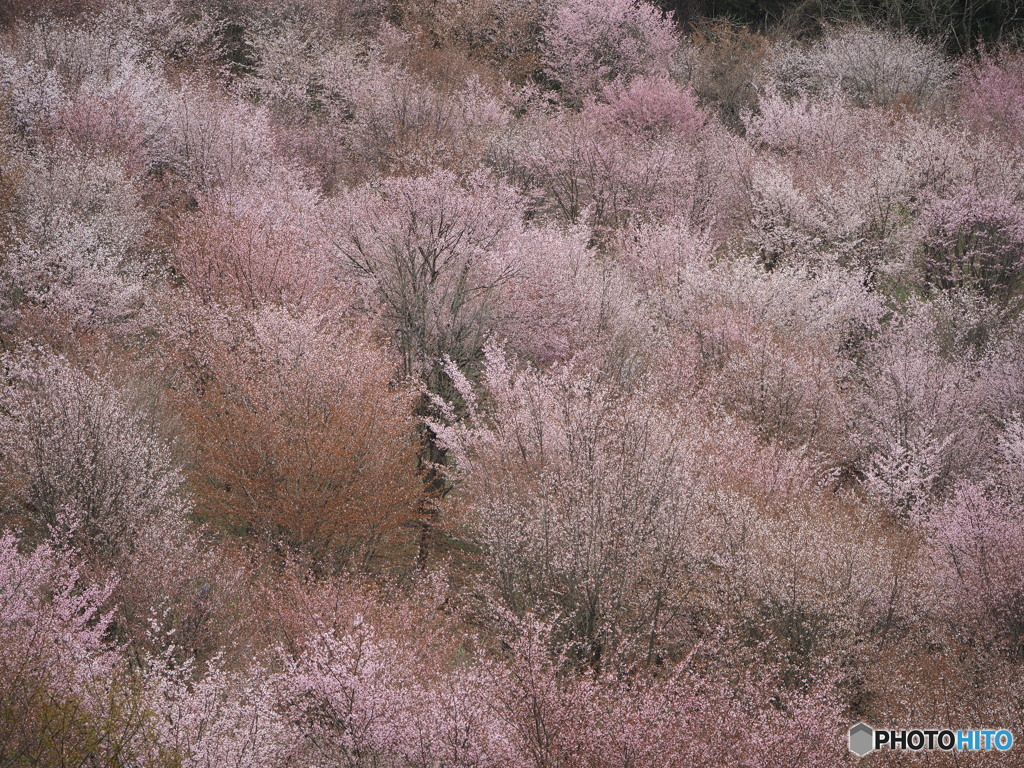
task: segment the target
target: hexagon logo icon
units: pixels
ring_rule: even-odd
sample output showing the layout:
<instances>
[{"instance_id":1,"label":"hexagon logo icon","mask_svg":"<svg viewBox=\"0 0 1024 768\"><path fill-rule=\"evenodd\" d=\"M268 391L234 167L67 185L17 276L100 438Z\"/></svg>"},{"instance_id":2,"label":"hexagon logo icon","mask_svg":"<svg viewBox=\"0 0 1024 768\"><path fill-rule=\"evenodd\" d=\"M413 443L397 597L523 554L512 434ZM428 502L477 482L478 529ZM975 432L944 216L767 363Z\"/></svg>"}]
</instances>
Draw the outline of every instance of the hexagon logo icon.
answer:
<instances>
[{"instance_id":1,"label":"hexagon logo icon","mask_svg":"<svg viewBox=\"0 0 1024 768\"><path fill-rule=\"evenodd\" d=\"M868 725L860 721L849 729L849 750L858 756L862 757L873 751L873 729Z\"/></svg>"}]
</instances>

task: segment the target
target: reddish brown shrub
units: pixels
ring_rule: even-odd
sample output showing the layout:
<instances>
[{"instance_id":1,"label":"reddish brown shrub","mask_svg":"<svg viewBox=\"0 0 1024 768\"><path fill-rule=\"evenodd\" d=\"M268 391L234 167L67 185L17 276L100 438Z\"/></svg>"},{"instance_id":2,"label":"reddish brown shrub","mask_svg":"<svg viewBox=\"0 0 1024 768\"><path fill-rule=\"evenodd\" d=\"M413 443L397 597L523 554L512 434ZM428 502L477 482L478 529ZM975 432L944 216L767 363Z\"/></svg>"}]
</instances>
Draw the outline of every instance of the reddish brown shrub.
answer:
<instances>
[{"instance_id":1,"label":"reddish brown shrub","mask_svg":"<svg viewBox=\"0 0 1024 768\"><path fill-rule=\"evenodd\" d=\"M321 565L355 556L371 558L418 512L423 485L418 476L409 391L393 389L388 381L393 366L363 333L339 333L311 319L295 319L276 311L247 322L234 350L229 343L211 344L204 350L202 392L188 408L197 461L194 474L200 509L224 524L293 545Z\"/></svg>"}]
</instances>

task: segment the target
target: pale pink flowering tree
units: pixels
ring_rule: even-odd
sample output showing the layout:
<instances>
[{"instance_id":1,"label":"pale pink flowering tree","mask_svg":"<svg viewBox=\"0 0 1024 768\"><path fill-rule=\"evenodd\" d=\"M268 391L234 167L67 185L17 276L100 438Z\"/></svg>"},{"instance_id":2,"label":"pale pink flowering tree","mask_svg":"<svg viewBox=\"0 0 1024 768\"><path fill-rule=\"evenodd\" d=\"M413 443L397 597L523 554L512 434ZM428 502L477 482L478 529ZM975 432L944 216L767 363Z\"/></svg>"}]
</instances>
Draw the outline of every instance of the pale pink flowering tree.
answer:
<instances>
[{"instance_id":1,"label":"pale pink flowering tree","mask_svg":"<svg viewBox=\"0 0 1024 768\"><path fill-rule=\"evenodd\" d=\"M706 113L698 106L697 98L690 87L678 85L665 75L640 76L627 83L616 81L609 84L602 90L601 99L588 106L588 110L610 123L640 134L672 134L684 139L694 139L709 119Z\"/></svg>"},{"instance_id":2,"label":"pale pink flowering tree","mask_svg":"<svg viewBox=\"0 0 1024 768\"><path fill-rule=\"evenodd\" d=\"M977 466L980 454L976 449L976 423L964 417L975 408L971 396L975 371L961 361L944 359L927 319L919 315L907 319L901 328L892 328L872 343L862 369L863 383L857 399L858 430L863 437L866 450L865 478L868 489L905 517L927 516L931 507L956 476L968 476Z\"/></svg>"},{"instance_id":3,"label":"pale pink flowering tree","mask_svg":"<svg viewBox=\"0 0 1024 768\"><path fill-rule=\"evenodd\" d=\"M482 666L474 659L468 668L446 670L438 674L426 664L437 660L421 657L412 643L383 635L359 615L346 630L322 630L309 640L302 653L286 662L286 672L281 678L279 696L294 733L295 742L309 759L358 768L393 764L417 768L453 767L484 768L516 765L513 746L492 698L502 672L497 666Z\"/></svg>"},{"instance_id":4,"label":"pale pink flowering tree","mask_svg":"<svg viewBox=\"0 0 1024 768\"><path fill-rule=\"evenodd\" d=\"M578 103L585 96L598 93L603 84L617 80L628 81L639 75L667 73L672 53L677 45L672 22L657 8L646 0L601 0L595 3L584 0L570 0L555 5L545 23L541 52L544 74L559 87L568 103Z\"/></svg>"},{"instance_id":5,"label":"pale pink flowering tree","mask_svg":"<svg viewBox=\"0 0 1024 768\"><path fill-rule=\"evenodd\" d=\"M546 275L556 275L562 284L570 283L572 267L561 253L551 269L537 263L535 253L521 270L514 260L523 226L519 195L505 185L495 185L486 174L475 174L461 184L451 173L440 171L424 178L391 178L377 187L367 186L337 199L326 221L338 253L338 268L362 281L377 297L402 355L402 375L419 378L429 392L451 393L450 376L439 364L446 357L468 371L479 364L485 341L495 332L516 327L509 320L522 307L524 319L537 310L525 303L513 304L516 297L551 289L542 285ZM445 462L444 451L428 431L423 444L428 468ZM546 317L534 322L539 337L529 340L535 351L549 357L549 341L542 338ZM441 477L430 468L427 480L432 491L442 495L448 490ZM425 557L426 541L424 537L420 558Z\"/></svg>"},{"instance_id":6,"label":"pale pink flowering tree","mask_svg":"<svg viewBox=\"0 0 1024 768\"><path fill-rule=\"evenodd\" d=\"M585 345L585 333L592 317L593 294L587 290L587 281L595 274L595 255L586 245L586 233L578 229L566 231L556 226L533 226L520 231L509 245L506 258L512 266L508 281L500 288L501 310L489 323L493 336L527 359L543 365L568 359Z\"/></svg>"},{"instance_id":7,"label":"pale pink flowering tree","mask_svg":"<svg viewBox=\"0 0 1024 768\"><path fill-rule=\"evenodd\" d=\"M962 90L960 108L964 117L980 128L1006 133L1011 136L1019 136L1020 128L1024 120L1024 58L1011 54L985 55L975 67L965 72L961 80Z\"/></svg>"},{"instance_id":8,"label":"pale pink flowering tree","mask_svg":"<svg viewBox=\"0 0 1024 768\"><path fill-rule=\"evenodd\" d=\"M783 94L778 86L769 86L759 99L757 111L748 111L741 114L748 139L783 154L832 153L844 152L857 137L858 113L847 104L846 99L838 89L815 96L802 92L790 97Z\"/></svg>"},{"instance_id":9,"label":"pale pink flowering tree","mask_svg":"<svg viewBox=\"0 0 1024 768\"><path fill-rule=\"evenodd\" d=\"M139 22L128 9L122 19L115 13L93 18L92 23L78 24L64 21L19 27L15 50L30 72L47 69L63 94L64 105L54 117L81 139L113 142L114 148L126 150L124 160L134 171L141 164L162 172L169 170L202 188L242 177L250 177L269 167L275 150L271 128L265 111L211 89L203 78L183 79L174 88L160 70L159 60L149 49L154 40L140 39L137 28L126 33L125 26ZM45 95L44 104L54 102L47 89L39 91L36 100ZM205 13L194 14L201 28ZM156 44L174 44L165 37Z\"/></svg>"},{"instance_id":10,"label":"pale pink flowering tree","mask_svg":"<svg viewBox=\"0 0 1024 768\"><path fill-rule=\"evenodd\" d=\"M353 154L371 169L402 174L427 174L439 167L459 171L477 166L491 136L509 122L510 115L493 88L489 88L477 77L447 85L429 83L401 69L378 63L356 76L351 94L351 121L339 122L338 129L344 132Z\"/></svg>"},{"instance_id":11,"label":"pale pink flowering tree","mask_svg":"<svg viewBox=\"0 0 1024 768\"><path fill-rule=\"evenodd\" d=\"M979 362L980 374L975 383L972 400L984 416L990 442L994 436L996 447L1009 440L1004 447L1008 450L1016 429L1015 425L1024 411L1024 350L1018 342L1019 331L1016 323L1006 321L1004 313L995 313L998 319L991 322L992 327L1004 326L986 340L989 344L984 356ZM1003 461L1010 461L1011 453L1003 454L1000 447L994 457L998 468ZM971 330L972 324L966 321L962 325Z\"/></svg>"},{"instance_id":12,"label":"pale pink flowering tree","mask_svg":"<svg viewBox=\"0 0 1024 768\"><path fill-rule=\"evenodd\" d=\"M214 7L195 4L189 0L142 0L131 4L120 3L102 4L95 16L95 26L115 39L131 41L147 59L176 63L184 63L215 76L223 76L226 19L219 15Z\"/></svg>"},{"instance_id":13,"label":"pale pink flowering tree","mask_svg":"<svg viewBox=\"0 0 1024 768\"><path fill-rule=\"evenodd\" d=\"M550 653L552 628L538 621L510 618L511 630L500 655L492 659L472 651L455 669L438 670L432 666L442 660L422 658L412 646L381 633L357 615L350 629L319 632L277 680L282 708L291 725L297 755L316 764L341 764L355 767L385 765L431 768L442 765L463 768L511 768L515 766L583 765L613 768L636 764L667 766L692 763L713 766L809 766L839 759L843 744L815 734L839 728L839 705L831 680L824 678L799 690L777 693L773 669L730 682L686 668L694 654L653 680L634 668L623 675L572 672Z\"/></svg>"},{"instance_id":14,"label":"pale pink flowering tree","mask_svg":"<svg viewBox=\"0 0 1024 768\"><path fill-rule=\"evenodd\" d=\"M545 222L523 223L520 195L480 173L462 183L446 171L414 179L394 179L378 186L367 186L325 204L327 233L338 249L335 266L341 279L356 277L381 302L404 356L404 373L427 372L445 354L464 366L476 366L484 343L491 336L507 342L514 350L541 364L569 358L610 327L620 327L629 320L628 297L618 297L621 287L588 246L588 234L583 227L564 228Z\"/></svg>"},{"instance_id":15,"label":"pale pink flowering tree","mask_svg":"<svg viewBox=\"0 0 1024 768\"><path fill-rule=\"evenodd\" d=\"M813 191L801 189L793 173L777 160L769 158L753 165L749 178L752 215L746 241L767 269L773 269L782 265L793 266L824 259L833 260L828 235L828 221Z\"/></svg>"},{"instance_id":16,"label":"pale pink flowering tree","mask_svg":"<svg viewBox=\"0 0 1024 768\"><path fill-rule=\"evenodd\" d=\"M831 29L811 46L803 47L789 46L777 51L767 68L773 79L789 91L823 92L838 86L860 106L886 106L896 104L926 106L942 96L955 70L953 63L936 47L913 36L867 26L848 26Z\"/></svg>"},{"instance_id":17,"label":"pale pink flowering tree","mask_svg":"<svg viewBox=\"0 0 1024 768\"><path fill-rule=\"evenodd\" d=\"M1007 419L996 441L997 449L996 465L998 469L998 478L1012 494L1016 494L1019 499L1024 491L1024 419L1019 415L1015 415Z\"/></svg>"},{"instance_id":18,"label":"pale pink flowering tree","mask_svg":"<svg viewBox=\"0 0 1024 768\"><path fill-rule=\"evenodd\" d=\"M53 549L49 544L42 544L29 554L20 554L18 540L7 530L0 538L0 574L4 586L0 596L0 631L5 686L16 685L19 678L26 686L34 675L60 692L79 697L85 705L96 696L102 699L102 689L93 689L93 684L105 682L117 663L117 653L103 640L111 617L101 609L114 584L81 586L81 570L74 565L74 551ZM4 699L14 695L15 691L8 688Z\"/></svg>"},{"instance_id":19,"label":"pale pink flowering tree","mask_svg":"<svg viewBox=\"0 0 1024 768\"><path fill-rule=\"evenodd\" d=\"M52 128L63 132L77 145L84 149L120 158L128 172L134 176L140 176L158 169L168 160L168 145L167 125L174 100L174 94L168 82L155 67L127 57L121 65L113 69L90 76L77 88L52 122Z\"/></svg>"},{"instance_id":20,"label":"pale pink flowering tree","mask_svg":"<svg viewBox=\"0 0 1024 768\"><path fill-rule=\"evenodd\" d=\"M318 195L306 187L291 173L282 170L269 182L225 187L199 198L199 212L182 215L178 229L177 265L189 286L203 299L252 309L268 304L278 304L320 311L343 303L331 257L332 248L317 226Z\"/></svg>"},{"instance_id":21,"label":"pale pink flowering tree","mask_svg":"<svg viewBox=\"0 0 1024 768\"><path fill-rule=\"evenodd\" d=\"M353 40L335 34L327 8L306 3L307 13L290 15L283 18L272 12L277 18L259 18L247 31L246 40L255 61L252 74L237 83L237 88L251 98L270 106L274 113L291 124L300 124L351 108L353 88L358 81L360 48Z\"/></svg>"},{"instance_id":22,"label":"pale pink flowering tree","mask_svg":"<svg viewBox=\"0 0 1024 768\"><path fill-rule=\"evenodd\" d=\"M27 166L14 195L13 208L21 223L13 242L7 244L0 284L0 310L10 321L19 314L34 312L62 320L73 328L135 328L143 316L155 260L141 246L150 218L137 188L126 180L124 170L117 159L91 156L65 144L42 152Z\"/></svg>"},{"instance_id":23,"label":"pale pink flowering tree","mask_svg":"<svg viewBox=\"0 0 1024 768\"><path fill-rule=\"evenodd\" d=\"M402 703L398 694L402 682L396 662L401 649L376 640L372 628L358 623L352 632L340 635L328 632L321 635L300 658L291 664L283 696L289 707L292 721L308 745L307 749L324 761L359 766L397 752L401 746Z\"/></svg>"},{"instance_id":24,"label":"pale pink flowering tree","mask_svg":"<svg viewBox=\"0 0 1024 768\"><path fill-rule=\"evenodd\" d=\"M48 103L54 106L76 91L85 79L109 77L125 61L138 61L141 52L130 40L116 38L109 34L111 30L93 25L75 23L65 19L28 22L15 25L5 47L6 53L12 58L4 60L6 65L21 69L23 84L35 81L30 93L24 92L34 102L37 119L42 113L38 109ZM19 89L13 81L16 101ZM59 94L63 97L56 102L52 98ZM46 109L51 117L55 114Z\"/></svg>"},{"instance_id":25,"label":"pale pink flowering tree","mask_svg":"<svg viewBox=\"0 0 1024 768\"><path fill-rule=\"evenodd\" d=\"M107 731L107 709L113 697L113 676L120 663L117 652L103 640L112 619L102 608L113 586L83 584L80 570L75 564L72 550L56 550L44 543L25 555L19 552L20 542L7 530L0 537L0 760L48 761L63 758L68 765L85 765L91 751L93 761L109 760L139 734L130 719ZM90 745L90 727L100 742Z\"/></svg>"},{"instance_id":26,"label":"pale pink flowering tree","mask_svg":"<svg viewBox=\"0 0 1024 768\"><path fill-rule=\"evenodd\" d=\"M977 188L966 186L949 198L936 200L925 209L919 221L924 252L922 262L923 278L926 283L942 289L948 289L964 286L975 289L1005 305L1019 292L1021 280L1024 276L1024 209L1006 197L984 195Z\"/></svg>"},{"instance_id":27,"label":"pale pink flowering tree","mask_svg":"<svg viewBox=\"0 0 1024 768\"><path fill-rule=\"evenodd\" d=\"M467 380L449 363L448 372L469 412L468 420L453 423L454 413L447 404L439 403L445 422L431 425L443 445L452 452L468 483L468 526L491 556L490 579L509 608L528 607L556 622L578 661L600 667L604 656L635 643L641 655L656 647L664 624L672 619L677 586L684 582L701 546L689 535L701 509L700 495L686 490L692 458L680 414L660 411L654 397L641 389L625 394L580 363L545 374L531 369L520 370L499 351L491 348L484 371L486 410Z\"/></svg>"},{"instance_id":28,"label":"pale pink flowering tree","mask_svg":"<svg viewBox=\"0 0 1024 768\"><path fill-rule=\"evenodd\" d=\"M944 596L943 607L954 633L1012 654L1020 654L1024 647L1024 576L1019 565L1024 554L1024 517L1021 513L1019 499L1012 499L995 490L976 484L963 484L957 488L948 501L925 526L933 537L935 576Z\"/></svg>"},{"instance_id":29,"label":"pale pink flowering tree","mask_svg":"<svg viewBox=\"0 0 1024 768\"><path fill-rule=\"evenodd\" d=\"M165 760L183 768L212 768L229 765L239 768L282 768L296 764L296 745L285 718L279 711L277 675L258 661L252 661L245 672L229 672L218 658L201 667L192 663L176 664L169 661L174 649L172 644L166 654L145 659L140 675L143 687L141 698L151 715L152 737L139 744L140 752L151 761Z\"/></svg>"},{"instance_id":30,"label":"pale pink flowering tree","mask_svg":"<svg viewBox=\"0 0 1024 768\"><path fill-rule=\"evenodd\" d=\"M515 192L480 173L462 183L451 173L440 171L418 178L392 178L339 197L324 222L336 248L337 267L366 282L379 297L403 357L403 374L430 375L444 354L464 365L475 361L488 332L488 319L495 311L494 300L501 285L510 278L510 266L502 257L510 238L520 227L521 212Z\"/></svg>"},{"instance_id":31,"label":"pale pink flowering tree","mask_svg":"<svg viewBox=\"0 0 1024 768\"><path fill-rule=\"evenodd\" d=\"M0 80L7 95L4 111L13 128L26 132L35 130L44 122L53 119L67 102L67 94L55 72L31 60L26 61L3 54L0 58Z\"/></svg>"},{"instance_id":32,"label":"pale pink flowering tree","mask_svg":"<svg viewBox=\"0 0 1024 768\"><path fill-rule=\"evenodd\" d=\"M93 19L84 23L65 18L39 21L17 24L9 47L21 60L32 60L49 69L73 92L87 79L109 77L128 61L138 62L147 57L137 42L110 25L98 23Z\"/></svg>"},{"instance_id":33,"label":"pale pink flowering tree","mask_svg":"<svg viewBox=\"0 0 1024 768\"><path fill-rule=\"evenodd\" d=\"M505 256L511 271L509 279L501 288L498 297L501 309L491 321L491 337L522 358L542 366L565 361L578 356L612 365L615 357L630 354L629 350L641 345L647 319L635 291L618 266L602 258L595 249L588 247L589 233L581 226L567 228L551 223L525 226L510 243Z\"/></svg>"},{"instance_id":34,"label":"pale pink flowering tree","mask_svg":"<svg viewBox=\"0 0 1024 768\"><path fill-rule=\"evenodd\" d=\"M520 128L491 150L492 162L499 171L530 196L533 210L572 223L588 223L602 234L613 228L635 222L678 214L681 210L698 212L702 201L693 197L702 179L700 156L670 136L650 135L639 141L621 125L608 121L600 110L589 109L579 116L571 113L541 119Z\"/></svg>"},{"instance_id":35,"label":"pale pink flowering tree","mask_svg":"<svg viewBox=\"0 0 1024 768\"><path fill-rule=\"evenodd\" d=\"M118 20L108 17L93 18L89 24L79 25L56 22L19 30L19 47L23 55L49 69L51 75L61 82L67 97L59 112L44 124L45 131L66 133L74 143L89 150L118 157L131 172L140 174L157 169L166 159L166 128L175 93L159 64L134 35L117 28Z\"/></svg>"},{"instance_id":36,"label":"pale pink flowering tree","mask_svg":"<svg viewBox=\"0 0 1024 768\"><path fill-rule=\"evenodd\" d=\"M265 182L273 178L279 166L274 133L266 110L209 90L200 82L186 81L182 82L169 107L166 127L167 161L168 168L183 178L190 187L205 190L228 184L243 184L248 181Z\"/></svg>"},{"instance_id":37,"label":"pale pink flowering tree","mask_svg":"<svg viewBox=\"0 0 1024 768\"><path fill-rule=\"evenodd\" d=\"M493 144L488 156L494 167L528 195L532 210L570 223L588 223L602 240L615 228L652 221L683 220L695 228L714 233L718 238L727 239L746 213L744 179L749 159L749 146L710 123L691 133L681 133L662 124L636 124L633 117L615 118L617 106L594 103L579 113L536 114L523 120L499 142Z\"/></svg>"},{"instance_id":38,"label":"pale pink flowering tree","mask_svg":"<svg viewBox=\"0 0 1024 768\"><path fill-rule=\"evenodd\" d=\"M878 298L864 286L864 276L833 267L812 269L780 266L769 272L749 260L715 263L697 258L679 269L663 300L665 319L677 332L690 338L698 376L710 400L752 423L763 437L793 449L805 446L821 452L818 458L839 464L849 460L848 405L842 392L853 365L838 350L872 328L883 311Z\"/></svg>"},{"instance_id":39,"label":"pale pink flowering tree","mask_svg":"<svg viewBox=\"0 0 1024 768\"><path fill-rule=\"evenodd\" d=\"M647 296L652 301L664 307L666 314L676 310L678 305L670 298L687 271L711 266L715 244L710 234L692 227L684 220L671 220L663 223L659 222L621 229L612 241L616 257L626 273Z\"/></svg>"},{"instance_id":40,"label":"pale pink flowering tree","mask_svg":"<svg viewBox=\"0 0 1024 768\"><path fill-rule=\"evenodd\" d=\"M187 506L179 490L183 480L169 446L160 439L155 419L141 404L104 377L79 370L61 358L41 355L6 359L5 412L0 418L0 447L7 470L2 482L5 509L28 521L38 534L63 526L66 508L81 517L72 535L87 548L107 555L131 548L141 528L165 518L181 518Z\"/></svg>"},{"instance_id":41,"label":"pale pink flowering tree","mask_svg":"<svg viewBox=\"0 0 1024 768\"><path fill-rule=\"evenodd\" d=\"M835 732L840 726L840 703L830 680L823 680L804 691L778 691L775 670L720 678L720 669L708 669L706 676L696 669L697 646L676 665L667 665L655 679L633 669L620 674L566 674L559 659L549 654L551 627L542 623L518 622L517 635L508 642L507 672L495 680L491 694L519 751L521 763L529 766L582 765L609 768L638 765L666 768L679 765L727 766L803 766L841 764L843 745L811 734Z\"/></svg>"}]
</instances>

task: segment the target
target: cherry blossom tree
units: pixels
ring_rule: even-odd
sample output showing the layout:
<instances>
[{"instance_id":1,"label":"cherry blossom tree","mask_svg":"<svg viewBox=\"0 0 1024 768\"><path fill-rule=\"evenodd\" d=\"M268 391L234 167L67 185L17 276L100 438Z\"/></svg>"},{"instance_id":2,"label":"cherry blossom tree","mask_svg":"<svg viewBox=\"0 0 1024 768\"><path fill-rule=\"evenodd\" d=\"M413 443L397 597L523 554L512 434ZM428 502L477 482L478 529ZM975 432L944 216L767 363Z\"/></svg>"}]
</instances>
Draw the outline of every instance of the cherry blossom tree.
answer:
<instances>
[{"instance_id":1,"label":"cherry blossom tree","mask_svg":"<svg viewBox=\"0 0 1024 768\"><path fill-rule=\"evenodd\" d=\"M1016 135L1021 123L1021 95L1024 88L1024 63L1019 56L1006 54L1002 55L984 55L977 66L964 72L961 79L961 110L966 118L982 129L1008 132L1011 136Z\"/></svg>"},{"instance_id":2,"label":"cherry blossom tree","mask_svg":"<svg viewBox=\"0 0 1024 768\"><path fill-rule=\"evenodd\" d=\"M500 258L511 234L517 230L521 213L515 193L504 185L495 185L486 175L473 175L465 186L451 173L437 172L432 175L408 179L392 178L377 187L365 187L341 198L327 221L336 248L339 266L366 280L379 296L403 357L403 374L430 376L444 354L465 366L477 359L488 331L488 321L499 286L509 278L509 265Z\"/></svg>"},{"instance_id":3,"label":"cherry blossom tree","mask_svg":"<svg viewBox=\"0 0 1024 768\"><path fill-rule=\"evenodd\" d=\"M7 762L61 763L76 766L116 766L120 754L134 754L137 743L146 737L145 717L137 703L120 692L117 676L122 664L118 653L104 639L112 617L101 609L113 586L83 584L82 571L73 561L72 551L61 551L44 544L27 553L19 552L19 541L7 530L0 537L0 678L0 758Z\"/></svg>"},{"instance_id":4,"label":"cherry blossom tree","mask_svg":"<svg viewBox=\"0 0 1024 768\"><path fill-rule=\"evenodd\" d=\"M948 596L943 606L946 619L956 633L1011 654L1019 654L1024 644L1024 580L1017 565L1024 542L1024 527L1018 503L998 491L974 484L961 485L930 522L930 531L934 537L934 561L941 590Z\"/></svg>"},{"instance_id":5,"label":"cherry blossom tree","mask_svg":"<svg viewBox=\"0 0 1024 768\"><path fill-rule=\"evenodd\" d=\"M969 187L961 190L952 198L936 201L925 210L920 220L924 250L923 277L926 282L942 289L964 286L974 288L1004 304L1010 301L1019 290L1020 281L1024 272L1024 212L1011 200L1001 197L989 197Z\"/></svg>"},{"instance_id":6,"label":"cherry blossom tree","mask_svg":"<svg viewBox=\"0 0 1024 768\"><path fill-rule=\"evenodd\" d=\"M155 419L138 401L103 376L78 369L59 357L40 355L6 359L5 408L0 446L7 469L3 479L5 509L30 523L37 535L65 527L70 513L75 536L85 547L107 555L132 547L141 529L163 518L181 518L187 508L182 492L183 477L169 445L161 440Z\"/></svg>"},{"instance_id":7,"label":"cherry blossom tree","mask_svg":"<svg viewBox=\"0 0 1024 768\"><path fill-rule=\"evenodd\" d=\"M514 364L492 349L484 373L490 407L486 416L464 377L449 363L449 373L470 409L472 423L434 426L443 444L454 453L472 488L469 525L477 538L492 553L495 585L509 608L528 607L559 622L567 644L583 662L600 666L603 653L614 653L618 645L648 638L653 647L663 624L673 613L674 586L685 580L696 557L688 532L699 513L699 501L683 491L687 481L688 445L677 416L661 413L643 393L621 394L601 378L572 367L545 375L533 370L515 371Z\"/></svg>"},{"instance_id":8,"label":"cherry blossom tree","mask_svg":"<svg viewBox=\"0 0 1024 768\"><path fill-rule=\"evenodd\" d=\"M554 7L545 23L541 52L544 74L560 88L570 104L598 91L602 84L617 80L628 81L639 75L665 73L668 69L670 57L677 43L671 21L665 19L661 11L645 0L602 0L598 3L570 0Z\"/></svg>"},{"instance_id":9,"label":"cherry blossom tree","mask_svg":"<svg viewBox=\"0 0 1024 768\"><path fill-rule=\"evenodd\" d=\"M321 310L339 307L345 309L344 291L332 266L330 244L321 236L316 223L316 211L320 198L292 175L282 171L269 187L261 184L225 189L200 197L200 211L183 215L178 230L179 243L176 262L188 285L203 299L256 309L268 303Z\"/></svg>"}]
</instances>

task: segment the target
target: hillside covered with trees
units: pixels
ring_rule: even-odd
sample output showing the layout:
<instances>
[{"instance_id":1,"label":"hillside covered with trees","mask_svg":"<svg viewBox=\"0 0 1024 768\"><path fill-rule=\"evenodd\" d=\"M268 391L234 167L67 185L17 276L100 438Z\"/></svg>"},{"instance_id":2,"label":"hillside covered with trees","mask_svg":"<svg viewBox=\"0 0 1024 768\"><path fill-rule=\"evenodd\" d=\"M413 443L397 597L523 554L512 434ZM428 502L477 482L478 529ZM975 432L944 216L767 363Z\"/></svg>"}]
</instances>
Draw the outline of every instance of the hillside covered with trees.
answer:
<instances>
[{"instance_id":1,"label":"hillside covered with trees","mask_svg":"<svg viewBox=\"0 0 1024 768\"><path fill-rule=\"evenodd\" d=\"M650 4L647 0L7 0L0 16L0 767L91 768L822 768L855 765L845 733L858 720L885 727L1004 728L1024 737L1024 61L1015 44L1022 20L1012 3L863 2ZM927 755L928 765L1021 765L1020 746L1007 754ZM870 765L908 764L895 753L879 753Z\"/></svg>"}]
</instances>

